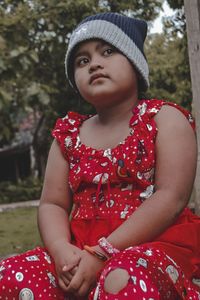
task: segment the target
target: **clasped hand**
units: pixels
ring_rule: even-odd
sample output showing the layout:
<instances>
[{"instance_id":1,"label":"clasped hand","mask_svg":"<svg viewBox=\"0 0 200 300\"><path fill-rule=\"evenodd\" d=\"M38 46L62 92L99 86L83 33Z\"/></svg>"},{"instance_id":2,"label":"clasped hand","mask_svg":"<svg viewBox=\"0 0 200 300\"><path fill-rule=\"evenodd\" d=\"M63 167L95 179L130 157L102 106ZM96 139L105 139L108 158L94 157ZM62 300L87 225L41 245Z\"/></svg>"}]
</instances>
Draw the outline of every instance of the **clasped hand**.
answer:
<instances>
[{"instance_id":1,"label":"clasped hand","mask_svg":"<svg viewBox=\"0 0 200 300\"><path fill-rule=\"evenodd\" d=\"M81 250L75 246L70 244L67 247L67 252L65 248L65 259L62 255L62 259L55 260L58 277L58 281L60 286L65 293L72 294L79 297L87 295L90 291L95 285L96 280L98 272L103 268L105 262L103 262L86 251L85 250Z\"/></svg>"}]
</instances>

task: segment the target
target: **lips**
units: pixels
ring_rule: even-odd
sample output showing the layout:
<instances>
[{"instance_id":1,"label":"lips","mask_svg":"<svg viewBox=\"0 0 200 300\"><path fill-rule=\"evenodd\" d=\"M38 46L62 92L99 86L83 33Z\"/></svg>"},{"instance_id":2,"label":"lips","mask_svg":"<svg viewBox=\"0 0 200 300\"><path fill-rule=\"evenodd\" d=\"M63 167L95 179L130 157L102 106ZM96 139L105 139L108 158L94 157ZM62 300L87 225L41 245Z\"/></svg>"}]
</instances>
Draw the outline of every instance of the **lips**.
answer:
<instances>
[{"instance_id":1,"label":"lips","mask_svg":"<svg viewBox=\"0 0 200 300\"><path fill-rule=\"evenodd\" d=\"M107 78L109 77L104 74L100 73L97 74L95 74L90 77L90 81L89 82L90 84L95 80L99 78Z\"/></svg>"}]
</instances>

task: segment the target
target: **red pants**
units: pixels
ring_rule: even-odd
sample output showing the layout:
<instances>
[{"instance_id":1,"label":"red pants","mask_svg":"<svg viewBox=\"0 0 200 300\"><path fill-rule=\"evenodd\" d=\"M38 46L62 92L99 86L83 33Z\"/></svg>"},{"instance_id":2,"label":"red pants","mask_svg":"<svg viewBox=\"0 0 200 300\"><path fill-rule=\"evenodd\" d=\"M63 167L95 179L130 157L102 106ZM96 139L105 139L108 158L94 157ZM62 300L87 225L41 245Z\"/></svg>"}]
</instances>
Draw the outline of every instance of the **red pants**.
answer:
<instances>
[{"instance_id":1,"label":"red pants","mask_svg":"<svg viewBox=\"0 0 200 300\"><path fill-rule=\"evenodd\" d=\"M100 276L96 287L88 297L93 300L98 299L102 300L133 299L143 299L150 300L167 299L174 300L180 299L195 300L200 299L200 294L195 286L186 279L180 269L172 259L162 252L146 245L138 247L132 247L116 255L107 263ZM55 299L60 300L64 300L75 299L64 294L58 286L54 264L51 258L44 248L37 248L22 254L6 259L0 263L0 299L7 300L40 300L51 300ZM130 276L127 286L122 289L118 294L110 294L104 291L104 283L107 275L113 270L121 268L127 271Z\"/></svg>"}]
</instances>

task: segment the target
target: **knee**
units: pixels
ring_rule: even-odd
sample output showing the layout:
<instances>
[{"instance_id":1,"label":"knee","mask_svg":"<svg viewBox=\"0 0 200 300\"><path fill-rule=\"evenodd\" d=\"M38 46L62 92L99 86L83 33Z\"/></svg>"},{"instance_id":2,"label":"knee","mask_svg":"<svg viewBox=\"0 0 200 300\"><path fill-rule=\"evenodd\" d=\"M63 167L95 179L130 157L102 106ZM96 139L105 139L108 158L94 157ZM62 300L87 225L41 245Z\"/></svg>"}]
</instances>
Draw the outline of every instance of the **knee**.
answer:
<instances>
[{"instance_id":1,"label":"knee","mask_svg":"<svg viewBox=\"0 0 200 300\"><path fill-rule=\"evenodd\" d=\"M104 290L109 293L112 294L116 294L120 292L123 288L127 286L128 282L128 281L130 277L128 273L125 269L118 268L112 271L106 276L104 284Z\"/></svg>"}]
</instances>

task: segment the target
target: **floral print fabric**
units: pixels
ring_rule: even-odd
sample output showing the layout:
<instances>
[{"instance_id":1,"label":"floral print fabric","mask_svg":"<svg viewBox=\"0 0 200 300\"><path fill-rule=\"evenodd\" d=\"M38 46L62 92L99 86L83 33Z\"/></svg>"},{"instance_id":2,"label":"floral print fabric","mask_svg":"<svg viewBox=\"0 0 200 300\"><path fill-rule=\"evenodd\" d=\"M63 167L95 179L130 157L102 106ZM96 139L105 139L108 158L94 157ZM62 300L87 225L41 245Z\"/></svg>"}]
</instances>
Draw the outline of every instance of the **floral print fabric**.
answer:
<instances>
[{"instance_id":1,"label":"floral print fabric","mask_svg":"<svg viewBox=\"0 0 200 300\"><path fill-rule=\"evenodd\" d=\"M155 143L158 130L154 118L163 105L170 105L175 107L183 113L194 129L194 121L189 113L175 104L165 102L161 100L151 99L153 100L141 100L133 110L133 114L129 122L130 134L114 148L97 150L81 143L79 133L81 125L89 116L84 116L74 112L70 112L63 118L58 120L52 134L59 143L63 154L70 168L69 177L69 182L73 195L74 207L71 222L72 242L82 249L85 244L92 246L97 244L98 239L103 236L107 236L119 226L148 198L154 193L154 176L156 160ZM166 299L180 299L195 300L200 299L198 285L192 284L200 282L200 220L186 208L180 216L175 224L169 228L165 232L150 243L127 249L112 257L101 273L96 287L90 295L90 299L109 299L145 299L149 300ZM48 300L52 299L69 300L69 296L63 294L57 283L54 263L46 250L40 247L23 254L4 260L0 265L0 299L14 300L21 299L43 299ZM104 282L109 272L120 267L126 269L130 276L128 285L116 295L109 294L104 291Z\"/></svg>"},{"instance_id":2,"label":"floral print fabric","mask_svg":"<svg viewBox=\"0 0 200 300\"><path fill-rule=\"evenodd\" d=\"M51 300L55 299L60 300L66 300L69 298L65 298L64 294L58 286L55 269L52 259L45 249L38 247L36 249L32 250L20 255L8 258L0 263L0 299L3 300Z\"/></svg>"},{"instance_id":3,"label":"floral print fabric","mask_svg":"<svg viewBox=\"0 0 200 300\"><path fill-rule=\"evenodd\" d=\"M168 255L157 249L155 249L146 244L138 247L131 247L123 251L119 254L114 255L111 261L110 260L101 274L99 281L96 288L91 295L90 299L97 299L105 300L107 299L112 300L121 299L119 300L128 299L139 299L156 300L160 299L165 300L175 300L179 299L196 300L200 299L200 295L189 281L185 278L183 273L177 264ZM128 271L129 275L129 280L127 285L116 295L105 292L104 287L105 280L109 273L116 269L123 269Z\"/></svg>"}]
</instances>

